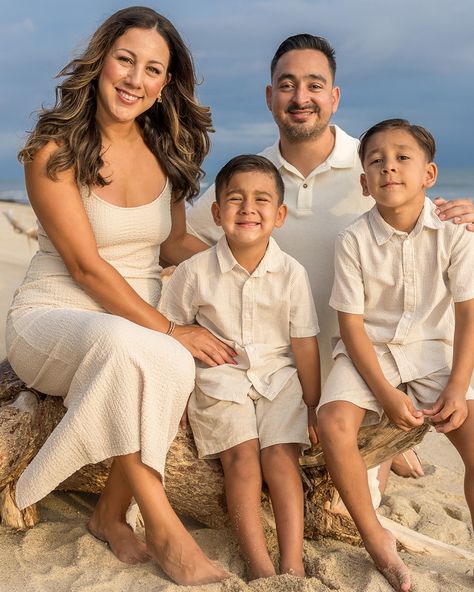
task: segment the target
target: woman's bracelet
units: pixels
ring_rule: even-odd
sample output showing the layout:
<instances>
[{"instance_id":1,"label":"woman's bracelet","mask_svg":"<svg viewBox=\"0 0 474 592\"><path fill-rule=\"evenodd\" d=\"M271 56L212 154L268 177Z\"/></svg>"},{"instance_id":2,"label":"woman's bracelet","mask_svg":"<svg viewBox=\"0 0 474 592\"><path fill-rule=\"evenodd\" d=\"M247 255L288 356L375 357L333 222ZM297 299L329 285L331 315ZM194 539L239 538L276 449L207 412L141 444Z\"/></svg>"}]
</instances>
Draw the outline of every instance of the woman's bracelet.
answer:
<instances>
[{"instance_id":1,"label":"woman's bracelet","mask_svg":"<svg viewBox=\"0 0 474 592\"><path fill-rule=\"evenodd\" d=\"M168 329L165 334L171 336L176 326L176 323L173 321L169 321L169 325Z\"/></svg>"}]
</instances>

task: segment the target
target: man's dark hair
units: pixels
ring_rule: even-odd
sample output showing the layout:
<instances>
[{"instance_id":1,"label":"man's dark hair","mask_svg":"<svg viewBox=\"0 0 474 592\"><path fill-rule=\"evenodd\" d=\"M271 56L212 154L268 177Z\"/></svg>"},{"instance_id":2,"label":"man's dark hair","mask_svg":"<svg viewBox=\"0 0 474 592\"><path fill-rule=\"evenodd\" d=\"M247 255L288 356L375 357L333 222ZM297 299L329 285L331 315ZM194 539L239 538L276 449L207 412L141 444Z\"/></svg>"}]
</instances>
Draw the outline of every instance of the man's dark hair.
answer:
<instances>
[{"instance_id":1,"label":"man's dark hair","mask_svg":"<svg viewBox=\"0 0 474 592\"><path fill-rule=\"evenodd\" d=\"M374 125L360 136L359 155L362 164L366 154L367 145L370 138L377 133L383 131L391 129L401 129L407 131L416 141L427 157L428 162L433 162L436 151L436 145L434 137L427 129L417 125L411 124L407 119L395 118L382 121Z\"/></svg>"},{"instance_id":2,"label":"man's dark hair","mask_svg":"<svg viewBox=\"0 0 474 592\"><path fill-rule=\"evenodd\" d=\"M284 197L284 186L282 178L279 172L273 163L263 156L250 154L245 154L234 157L226 163L218 173L215 180L215 187L216 201L219 203L220 195L228 185L232 177L236 174L242 172L260 172L268 175L273 178L278 196L278 204L282 205Z\"/></svg>"},{"instance_id":3,"label":"man's dark hair","mask_svg":"<svg viewBox=\"0 0 474 592\"><path fill-rule=\"evenodd\" d=\"M322 37L316 36L307 33L303 33L288 37L282 42L278 48L271 62L271 78L273 78L277 63L282 56L286 53L293 50L302 50L309 49L319 51L325 55L328 61L334 83L336 71L335 51L326 39Z\"/></svg>"}]
</instances>

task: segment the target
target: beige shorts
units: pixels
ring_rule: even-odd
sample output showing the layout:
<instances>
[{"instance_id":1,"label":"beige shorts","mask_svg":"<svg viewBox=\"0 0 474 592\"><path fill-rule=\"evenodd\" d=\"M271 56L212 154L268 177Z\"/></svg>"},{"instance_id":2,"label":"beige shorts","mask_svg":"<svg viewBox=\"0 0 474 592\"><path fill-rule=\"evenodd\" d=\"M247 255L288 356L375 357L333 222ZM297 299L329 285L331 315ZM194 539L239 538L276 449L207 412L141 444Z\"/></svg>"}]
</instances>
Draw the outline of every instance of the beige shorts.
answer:
<instances>
[{"instance_id":1,"label":"beige shorts","mask_svg":"<svg viewBox=\"0 0 474 592\"><path fill-rule=\"evenodd\" d=\"M382 407L356 369L352 361L346 355L339 355L334 362L333 366L324 386L317 412L324 405L330 402L341 401L350 402L361 408L368 410L362 423L363 426L372 425L379 423L384 412ZM384 376L392 386L399 388L409 396L416 409L429 408L433 406L447 383L451 373L451 368L447 366L424 377L403 384L393 357L390 353L386 353L379 360ZM471 386L467 392L466 399L474 400L474 391Z\"/></svg>"},{"instance_id":2,"label":"beige shorts","mask_svg":"<svg viewBox=\"0 0 474 592\"><path fill-rule=\"evenodd\" d=\"M302 390L296 372L288 381L275 398L271 401L259 395L252 386L244 403L221 401L206 395L196 386L189 401L188 414L200 458L216 458L222 452L249 440L258 439L261 449L277 444L290 443L300 444L303 450L309 447L307 409L302 397Z\"/></svg>"}]
</instances>

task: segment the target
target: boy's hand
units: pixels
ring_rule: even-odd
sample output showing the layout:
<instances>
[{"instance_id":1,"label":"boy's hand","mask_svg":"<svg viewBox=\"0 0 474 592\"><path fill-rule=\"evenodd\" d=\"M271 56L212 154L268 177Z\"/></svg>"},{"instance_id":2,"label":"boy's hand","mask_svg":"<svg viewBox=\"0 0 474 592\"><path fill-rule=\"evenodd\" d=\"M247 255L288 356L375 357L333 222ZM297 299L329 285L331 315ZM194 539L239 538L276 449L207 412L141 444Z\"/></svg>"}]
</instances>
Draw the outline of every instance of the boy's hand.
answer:
<instances>
[{"instance_id":1,"label":"boy's hand","mask_svg":"<svg viewBox=\"0 0 474 592\"><path fill-rule=\"evenodd\" d=\"M316 408L313 406L308 406L307 410L308 416L308 431L309 437L312 447L316 446L319 440L317 433L317 421Z\"/></svg>"},{"instance_id":2,"label":"boy's hand","mask_svg":"<svg viewBox=\"0 0 474 592\"><path fill-rule=\"evenodd\" d=\"M436 198L433 202L438 206L436 212L441 220L451 220L456 224L466 224L466 229L474 232L474 205L472 199L468 198L464 198L447 201L440 197Z\"/></svg>"},{"instance_id":3,"label":"boy's hand","mask_svg":"<svg viewBox=\"0 0 474 592\"><path fill-rule=\"evenodd\" d=\"M468 412L464 389L460 389L449 384L443 391L432 408L423 410L424 415L429 417L437 432L443 433L447 433L460 427L466 419Z\"/></svg>"},{"instance_id":4,"label":"boy's hand","mask_svg":"<svg viewBox=\"0 0 474 592\"><path fill-rule=\"evenodd\" d=\"M415 408L410 398L398 389L392 387L381 403L386 414L391 421L401 429L404 431L408 431L423 424L424 420L423 412Z\"/></svg>"}]
</instances>

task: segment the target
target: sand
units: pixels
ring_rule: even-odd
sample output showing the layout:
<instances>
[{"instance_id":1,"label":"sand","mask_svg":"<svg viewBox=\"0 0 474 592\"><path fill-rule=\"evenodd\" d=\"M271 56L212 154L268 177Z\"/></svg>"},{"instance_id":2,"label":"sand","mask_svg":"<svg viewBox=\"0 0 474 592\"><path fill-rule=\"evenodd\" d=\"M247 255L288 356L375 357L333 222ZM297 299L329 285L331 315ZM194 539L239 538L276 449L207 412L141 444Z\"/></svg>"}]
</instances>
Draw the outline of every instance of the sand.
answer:
<instances>
[{"instance_id":1,"label":"sand","mask_svg":"<svg viewBox=\"0 0 474 592\"><path fill-rule=\"evenodd\" d=\"M128 566L119 562L104 544L87 533L85 523L96 500L95 496L75 493L52 493L39 503L42 522L30 531L16 533L0 525L0 592L138 592L190 590L198 592L317 592L337 590L341 592L376 592L391 591L390 587L374 567L364 550L331 540L305 541L305 561L308 577L302 580L288 576L280 576L247 584L244 579L244 568L231 533L225 529L213 530L188 521L187 526L208 555L235 575L225 583L191 588L179 587L170 582L156 565ZM456 452L443 436L430 432L418 448L418 452L428 475L416 481L392 476L378 512L419 532L474 552L474 539L468 511L463 494L463 466ZM466 560L450 560L402 553L413 574L413 590L419 592L457 592L474 590L474 565ZM21 281L28 261L37 246L23 237L14 233L4 217L0 214L0 357L4 355L3 333L5 316L16 285ZM34 217L30 207L0 202L0 212L10 209L27 226L33 225Z\"/></svg>"}]
</instances>

